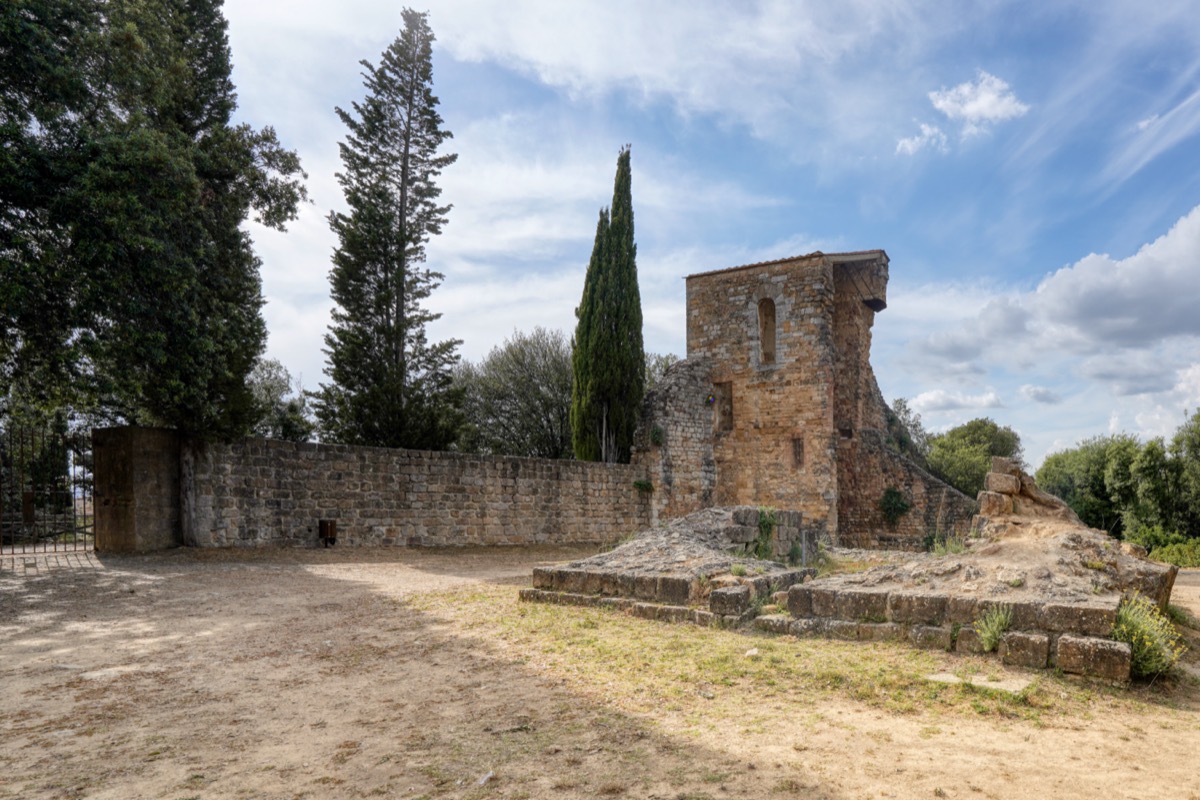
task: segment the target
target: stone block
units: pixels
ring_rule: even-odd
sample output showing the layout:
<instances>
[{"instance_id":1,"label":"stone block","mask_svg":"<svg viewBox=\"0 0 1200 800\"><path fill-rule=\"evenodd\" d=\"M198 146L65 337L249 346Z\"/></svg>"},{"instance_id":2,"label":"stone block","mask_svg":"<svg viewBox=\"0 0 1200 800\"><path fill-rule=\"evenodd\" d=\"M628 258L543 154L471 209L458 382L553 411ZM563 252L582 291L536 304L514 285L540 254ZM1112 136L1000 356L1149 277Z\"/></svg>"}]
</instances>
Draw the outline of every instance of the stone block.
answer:
<instances>
[{"instance_id":1,"label":"stone block","mask_svg":"<svg viewBox=\"0 0 1200 800\"><path fill-rule=\"evenodd\" d=\"M976 604L976 620L981 619L993 606L1008 606L1011 611L1011 618L1010 629L1032 631L1042 629L1041 618L1041 607L1038 603L1026 602L1006 602L1002 600L979 600Z\"/></svg>"},{"instance_id":2,"label":"stone block","mask_svg":"<svg viewBox=\"0 0 1200 800\"><path fill-rule=\"evenodd\" d=\"M1008 665L1032 668L1046 668L1049 658L1049 637L1043 634L1009 631L1003 635L998 647L999 654L1004 664Z\"/></svg>"},{"instance_id":3,"label":"stone block","mask_svg":"<svg viewBox=\"0 0 1200 800\"><path fill-rule=\"evenodd\" d=\"M985 517L1005 516L1013 513L1014 507L1013 500L1011 496L988 491L981 491L978 495L979 515Z\"/></svg>"},{"instance_id":4,"label":"stone block","mask_svg":"<svg viewBox=\"0 0 1200 800\"><path fill-rule=\"evenodd\" d=\"M882 623L887 621L888 603L888 592L880 590L860 589L845 589L838 594L836 609L836 616L841 619L862 622Z\"/></svg>"},{"instance_id":5,"label":"stone block","mask_svg":"<svg viewBox=\"0 0 1200 800\"><path fill-rule=\"evenodd\" d=\"M826 622L824 632L828 638L852 641L858 640L859 627L859 623L847 620L835 619L828 619Z\"/></svg>"},{"instance_id":6,"label":"stone block","mask_svg":"<svg viewBox=\"0 0 1200 800\"><path fill-rule=\"evenodd\" d=\"M657 598L658 575L634 575L634 597L643 600L653 600Z\"/></svg>"},{"instance_id":7,"label":"stone block","mask_svg":"<svg viewBox=\"0 0 1200 800\"><path fill-rule=\"evenodd\" d=\"M955 642L955 651L961 654L975 654L983 652L983 648L978 635L974 628L969 625L965 625L959 629Z\"/></svg>"},{"instance_id":8,"label":"stone block","mask_svg":"<svg viewBox=\"0 0 1200 800\"><path fill-rule=\"evenodd\" d=\"M792 631L795 636L824 636L827 620L814 618L805 618L803 619L796 619L792 624Z\"/></svg>"},{"instance_id":9,"label":"stone block","mask_svg":"<svg viewBox=\"0 0 1200 800\"><path fill-rule=\"evenodd\" d=\"M904 627L895 623L873 623L859 622L858 627L858 640L863 641L893 641L901 639L904 633Z\"/></svg>"},{"instance_id":10,"label":"stone block","mask_svg":"<svg viewBox=\"0 0 1200 800\"><path fill-rule=\"evenodd\" d=\"M662 576L658 579L657 594L657 599L666 604L685 605L689 602L691 587L691 580L685 577L669 576Z\"/></svg>"},{"instance_id":11,"label":"stone block","mask_svg":"<svg viewBox=\"0 0 1200 800\"><path fill-rule=\"evenodd\" d=\"M1115 621L1120 598L1113 598L1106 602L1092 602L1081 604L1046 604L1041 608L1040 627L1046 631L1070 633L1081 635L1104 636L1111 634Z\"/></svg>"},{"instance_id":12,"label":"stone block","mask_svg":"<svg viewBox=\"0 0 1200 800\"><path fill-rule=\"evenodd\" d=\"M543 600L542 596L544 593L541 589L535 588L523 588L519 590L518 596L520 601L529 602L542 602Z\"/></svg>"},{"instance_id":13,"label":"stone block","mask_svg":"<svg viewBox=\"0 0 1200 800\"><path fill-rule=\"evenodd\" d=\"M909 624L940 625L944 617L947 601L946 596L927 593L894 591L888 595L888 614L890 621Z\"/></svg>"},{"instance_id":14,"label":"stone block","mask_svg":"<svg viewBox=\"0 0 1200 800\"><path fill-rule=\"evenodd\" d=\"M909 639L917 648L926 649L950 650L952 642L952 631L949 627L920 625L914 625L909 632Z\"/></svg>"},{"instance_id":15,"label":"stone block","mask_svg":"<svg viewBox=\"0 0 1200 800\"><path fill-rule=\"evenodd\" d=\"M990 472L1010 475L1019 477L1020 473L1020 469L1014 461L1006 457L992 456Z\"/></svg>"},{"instance_id":16,"label":"stone block","mask_svg":"<svg viewBox=\"0 0 1200 800\"><path fill-rule=\"evenodd\" d=\"M639 618L653 620L657 618L659 605L651 603L634 602L630 611L632 615Z\"/></svg>"},{"instance_id":17,"label":"stone block","mask_svg":"<svg viewBox=\"0 0 1200 800\"><path fill-rule=\"evenodd\" d=\"M758 536L758 528L744 525L736 525L725 529L725 533L728 540L733 544L747 544L756 540Z\"/></svg>"},{"instance_id":18,"label":"stone block","mask_svg":"<svg viewBox=\"0 0 1200 800\"><path fill-rule=\"evenodd\" d=\"M1009 495L1015 495L1020 492L1021 482L1018 476L1009 474L993 472L989 472L985 477L985 483L984 487L985 491Z\"/></svg>"},{"instance_id":19,"label":"stone block","mask_svg":"<svg viewBox=\"0 0 1200 800\"><path fill-rule=\"evenodd\" d=\"M749 608L751 599L750 588L746 584L715 589L709 594L709 608L712 613L722 615L734 614L739 615L743 613Z\"/></svg>"},{"instance_id":20,"label":"stone block","mask_svg":"<svg viewBox=\"0 0 1200 800\"><path fill-rule=\"evenodd\" d=\"M789 613L795 618L809 618L813 617L812 606L812 589L810 584L797 584L789 588L787 604Z\"/></svg>"},{"instance_id":21,"label":"stone block","mask_svg":"<svg viewBox=\"0 0 1200 800\"><path fill-rule=\"evenodd\" d=\"M789 616L781 614L772 614L756 617L753 623L755 628L771 633L785 635L791 633L792 620Z\"/></svg>"},{"instance_id":22,"label":"stone block","mask_svg":"<svg viewBox=\"0 0 1200 800\"><path fill-rule=\"evenodd\" d=\"M947 600L944 622L968 626L972 624L977 617L976 598L967 596L949 596Z\"/></svg>"},{"instance_id":23,"label":"stone block","mask_svg":"<svg viewBox=\"0 0 1200 800\"><path fill-rule=\"evenodd\" d=\"M658 611L655 618L660 621L675 623L690 621L691 617L691 609L685 606L668 605L658 606Z\"/></svg>"},{"instance_id":24,"label":"stone block","mask_svg":"<svg viewBox=\"0 0 1200 800\"><path fill-rule=\"evenodd\" d=\"M601 597L598 604L602 607L624 612L630 612L636 601L629 598Z\"/></svg>"},{"instance_id":25,"label":"stone block","mask_svg":"<svg viewBox=\"0 0 1200 800\"><path fill-rule=\"evenodd\" d=\"M694 624L702 626L710 626L714 624L714 620L719 617L708 611L701 609L692 609L691 614L691 620Z\"/></svg>"},{"instance_id":26,"label":"stone block","mask_svg":"<svg viewBox=\"0 0 1200 800\"><path fill-rule=\"evenodd\" d=\"M815 586L811 589L812 617L836 618L839 593L837 589Z\"/></svg>"},{"instance_id":27,"label":"stone block","mask_svg":"<svg viewBox=\"0 0 1200 800\"><path fill-rule=\"evenodd\" d=\"M555 575L556 569L552 567L534 567L532 577L533 586L538 589L552 589Z\"/></svg>"},{"instance_id":28,"label":"stone block","mask_svg":"<svg viewBox=\"0 0 1200 800\"><path fill-rule=\"evenodd\" d=\"M1113 681L1126 682L1130 679L1131 669L1131 649L1128 643L1096 638L1065 634L1059 637L1056 648L1056 665L1064 672L1087 675Z\"/></svg>"}]
</instances>

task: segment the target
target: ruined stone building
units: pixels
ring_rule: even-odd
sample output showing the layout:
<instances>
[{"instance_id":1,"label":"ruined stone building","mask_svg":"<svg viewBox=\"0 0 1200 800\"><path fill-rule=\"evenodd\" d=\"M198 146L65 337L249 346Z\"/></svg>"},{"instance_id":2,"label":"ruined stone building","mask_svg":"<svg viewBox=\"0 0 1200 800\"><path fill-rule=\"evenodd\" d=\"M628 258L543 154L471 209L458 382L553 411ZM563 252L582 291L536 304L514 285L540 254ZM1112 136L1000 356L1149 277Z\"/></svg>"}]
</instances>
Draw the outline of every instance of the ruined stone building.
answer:
<instances>
[{"instance_id":1,"label":"ruined stone building","mask_svg":"<svg viewBox=\"0 0 1200 800\"><path fill-rule=\"evenodd\" d=\"M869 361L874 316L885 309L889 259L882 249L838 254L812 254L691 275L687 279L687 358L674 366L647 397L633 463L646 466L653 489L652 506L657 519L677 517L706 507L748 504L801 512L804 527L821 539L842 546L918 548L929 533L965 532L975 508L973 501L925 472L888 445L886 408ZM885 519L879 503L888 487L897 489L912 507L892 526Z\"/></svg>"}]
</instances>

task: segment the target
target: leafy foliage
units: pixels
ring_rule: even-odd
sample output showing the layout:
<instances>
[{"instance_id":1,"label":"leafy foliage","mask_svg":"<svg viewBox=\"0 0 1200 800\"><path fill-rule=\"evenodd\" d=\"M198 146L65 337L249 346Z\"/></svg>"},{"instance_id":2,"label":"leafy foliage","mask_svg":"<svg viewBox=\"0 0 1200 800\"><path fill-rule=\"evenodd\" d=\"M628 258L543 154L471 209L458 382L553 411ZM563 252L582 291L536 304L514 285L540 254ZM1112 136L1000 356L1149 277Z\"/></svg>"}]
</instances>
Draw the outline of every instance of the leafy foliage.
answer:
<instances>
[{"instance_id":1,"label":"leafy foliage","mask_svg":"<svg viewBox=\"0 0 1200 800\"><path fill-rule=\"evenodd\" d=\"M646 370L642 333L642 315L637 277L631 186L630 150L626 146L619 154L611 209L601 209L594 244L584 284L573 345L573 389L571 417L573 447L576 458L589 461L628 462L644 389Z\"/></svg>"},{"instance_id":2,"label":"leafy foliage","mask_svg":"<svg viewBox=\"0 0 1200 800\"><path fill-rule=\"evenodd\" d=\"M879 507L889 527L895 527L901 517L911 509L911 504L901 492L894 485L886 488L879 502Z\"/></svg>"},{"instance_id":3,"label":"leafy foliage","mask_svg":"<svg viewBox=\"0 0 1200 800\"><path fill-rule=\"evenodd\" d=\"M1129 643L1132 651L1131 671L1134 677L1153 677L1169 671L1187 649L1169 618L1160 612L1156 604L1146 597L1136 594L1125 599L1118 610L1112 636L1115 640Z\"/></svg>"},{"instance_id":4,"label":"leafy foliage","mask_svg":"<svg viewBox=\"0 0 1200 800\"><path fill-rule=\"evenodd\" d=\"M1200 411L1192 414L1168 441L1158 437L1143 444L1129 434L1085 440L1075 447L1049 456L1037 474L1039 484L1068 502L1087 524L1104 529L1151 549L1161 548L1200 536L1200 415Z\"/></svg>"},{"instance_id":5,"label":"leafy foliage","mask_svg":"<svg viewBox=\"0 0 1200 800\"><path fill-rule=\"evenodd\" d=\"M1008 426L1000 426L989 418L977 418L944 433L929 436L928 466L931 472L970 497L975 497L983 488L985 476L990 469L991 458L995 456L1010 458L1020 463L1022 451L1019 435Z\"/></svg>"},{"instance_id":6,"label":"leafy foliage","mask_svg":"<svg viewBox=\"0 0 1200 800\"><path fill-rule=\"evenodd\" d=\"M1149 558L1185 568L1193 568L1200 567L1200 538L1179 542L1175 542L1156 547L1150 551Z\"/></svg>"},{"instance_id":7,"label":"leafy foliage","mask_svg":"<svg viewBox=\"0 0 1200 800\"><path fill-rule=\"evenodd\" d=\"M251 431L256 436L300 442L308 441L314 433L315 425L308 411L306 398L299 384L294 382L289 372L277 359L259 359L249 377L249 383L259 416Z\"/></svg>"},{"instance_id":8,"label":"leafy foliage","mask_svg":"<svg viewBox=\"0 0 1200 800\"><path fill-rule=\"evenodd\" d=\"M983 652L991 652L995 651L1004 634L1012 625L1012 607L1006 604L997 604L988 607L982 616L975 622L973 627L979 638Z\"/></svg>"},{"instance_id":9,"label":"leafy foliage","mask_svg":"<svg viewBox=\"0 0 1200 800\"><path fill-rule=\"evenodd\" d=\"M465 451L545 458L572 458L570 419L572 371L570 346L562 332L536 327L530 334L516 332L500 346L493 349L478 365L463 362L456 371L455 381L464 393L464 409L467 423L460 434L459 447Z\"/></svg>"},{"instance_id":10,"label":"leafy foliage","mask_svg":"<svg viewBox=\"0 0 1200 800\"><path fill-rule=\"evenodd\" d=\"M924 468L928 467L927 460L930 448L929 435L923 426L920 414L913 410L905 398L896 398L890 407L885 407L888 439L888 444L895 450Z\"/></svg>"},{"instance_id":11,"label":"leafy foliage","mask_svg":"<svg viewBox=\"0 0 1200 800\"><path fill-rule=\"evenodd\" d=\"M773 507L763 506L758 508L758 517L757 522L758 534L755 541L754 550L755 557L761 560L773 560L775 556L774 551L774 534L777 523L777 516L776 511Z\"/></svg>"},{"instance_id":12,"label":"leafy foliage","mask_svg":"<svg viewBox=\"0 0 1200 800\"><path fill-rule=\"evenodd\" d=\"M325 338L329 379L313 397L323 440L391 447L443 449L456 439L461 421L461 392L452 386L451 369L457 361L458 339L429 343L424 326L440 317L422 306L444 276L424 266L426 241L440 232L451 206L438 204L441 191L435 180L458 156L436 152L452 134L444 128L432 90L432 33L425 14L404 9L404 29L383 54L378 66L362 60L367 96L347 110L335 109L349 134L339 146L344 170L337 175L350 213L331 212L328 220L339 241L330 275L334 302L333 323Z\"/></svg>"},{"instance_id":13,"label":"leafy foliage","mask_svg":"<svg viewBox=\"0 0 1200 800\"><path fill-rule=\"evenodd\" d=\"M107 406L128 421L172 426L194 435L231 437L245 432L253 421L255 408L245 380L265 342L258 260L241 225L251 215L268 226L282 228L305 198L297 156L280 146L273 130L231 124L236 101L230 77L231 60L220 0L159 0L114 4L90 0L16 0L0 9L0 64L7 78L0 92L0 217L0 388L47 386L42 402Z\"/></svg>"}]
</instances>

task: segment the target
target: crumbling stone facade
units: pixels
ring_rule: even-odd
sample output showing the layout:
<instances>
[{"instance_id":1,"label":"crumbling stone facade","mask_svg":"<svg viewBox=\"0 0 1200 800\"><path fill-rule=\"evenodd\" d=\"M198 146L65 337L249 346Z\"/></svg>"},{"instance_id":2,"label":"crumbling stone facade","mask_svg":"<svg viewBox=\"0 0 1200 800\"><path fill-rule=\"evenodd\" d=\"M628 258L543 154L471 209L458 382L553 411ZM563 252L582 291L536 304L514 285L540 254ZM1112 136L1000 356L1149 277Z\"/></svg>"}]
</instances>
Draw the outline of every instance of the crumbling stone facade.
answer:
<instances>
[{"instance_id":1,"label":"crumbling stone facade","mask_svg":"<svg viewBox=\"0 0 1200 800\"><path fill-rule=\"evenodd\" d=\"M973 501L932 477L887 446L885 406L869 361L873 316L885 308L889 258L882 250L835 254L818 253L688 276L687 281L687 359L673 367L646 400L633 462L646 467L654 486L653 511L658 518L673 518L710 506L767 505L800 513L806 533L842 546L918 548L929 533L965 533L975 509ZM901 492L911 507L893 526L886 522L878 503L889 486Z\"/></svg>"}]
</instances>

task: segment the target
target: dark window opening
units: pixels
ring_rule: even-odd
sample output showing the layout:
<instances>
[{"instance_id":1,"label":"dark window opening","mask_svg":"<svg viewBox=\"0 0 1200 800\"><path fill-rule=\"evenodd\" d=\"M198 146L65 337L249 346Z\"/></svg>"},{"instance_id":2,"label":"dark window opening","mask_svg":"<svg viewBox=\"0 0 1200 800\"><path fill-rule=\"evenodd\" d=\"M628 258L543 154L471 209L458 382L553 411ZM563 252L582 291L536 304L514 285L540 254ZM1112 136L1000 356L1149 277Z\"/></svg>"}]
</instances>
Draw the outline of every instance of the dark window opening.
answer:
<instances>
[{"instance_id":1,"label":"dark window opening","mask_svg":"<svg viewBox=\"0 0 1200 800\"><path fill-rule=\"evenodd\" d=\"M760 363L771 364L775 362L776 337L776 311L774 301L769 298L764 298L758 302L758 314L760 349Z\"/></svg>"},{"instance_id":2,"label":"dark window opening","mask_svg":"<svg viewBox=\"0 0 1200 800\"><path fill-rule=\"evenodd\" d=\"M794 437L792 440L792 464L794 468L801 468L804 464L804 443L802 437Z\"/></svg>"},{"instance_id":3,"label":"dark window opening","mask_svg":"<svg viewBox=\"0 0 1200 800\"><path fill-rule=\"evenodd\" d=\"M849 439L853 438L853 432L851 428L845 427L839 429L840 436L844 439Z\"/></svg>"}]
</instances>

